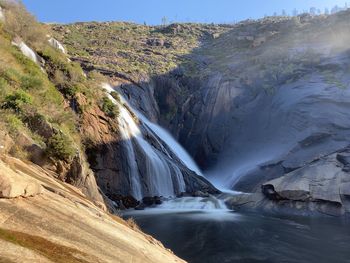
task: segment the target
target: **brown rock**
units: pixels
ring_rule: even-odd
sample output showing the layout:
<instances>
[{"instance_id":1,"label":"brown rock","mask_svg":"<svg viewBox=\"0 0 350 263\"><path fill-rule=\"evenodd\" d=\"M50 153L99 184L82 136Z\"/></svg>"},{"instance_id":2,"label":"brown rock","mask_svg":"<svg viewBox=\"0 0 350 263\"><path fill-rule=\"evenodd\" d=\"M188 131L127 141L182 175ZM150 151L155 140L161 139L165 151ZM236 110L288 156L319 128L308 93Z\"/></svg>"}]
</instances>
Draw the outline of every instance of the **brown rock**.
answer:
<instances>
[{"instance_id":1,"label":"brown rock","mask_svg":"<svg viewBox=\"0 0 350 263\"><path fill-rule=\"evenodd\" d=\"M8 198L27 197L34 196L42 193L42 187L41 185L24 174L20 172L17 172L6 165L2 162L0 162L0 198Z\"/></svg>"}]
</instances>

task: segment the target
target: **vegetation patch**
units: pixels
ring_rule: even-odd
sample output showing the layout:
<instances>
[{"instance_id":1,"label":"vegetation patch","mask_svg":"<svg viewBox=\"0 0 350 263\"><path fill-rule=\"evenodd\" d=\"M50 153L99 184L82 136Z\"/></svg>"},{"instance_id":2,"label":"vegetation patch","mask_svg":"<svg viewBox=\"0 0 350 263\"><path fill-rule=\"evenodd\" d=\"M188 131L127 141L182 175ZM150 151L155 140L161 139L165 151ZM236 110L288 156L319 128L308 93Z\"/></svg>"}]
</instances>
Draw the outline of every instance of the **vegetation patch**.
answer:
<instances>
[{"instance_id":1,"label":"vegetation patch","mask_svg":"<svg viewBox=\"0 0 350 263\"><path fill-rule=\"evenodd\" d=\"M101 110L108 116L112 118L114 118L118 116L119 115L119 111L117 106L107 97L103 97L101 104Z\"/></svg>"},{"instance_id":2,"label":"vegetation patch","mask_svg":"<svg viewBox=\"0 0 350 263\"><path fill-rule=\"evenodd\" d=\"M88 255L76 249L54 243L44 238L37 236L31 235L21 232L4 229L0 227L0 239L1 239L19 246L32 250L37 253L45 257L54 262L61 263L86 263L90 262L84 259Z\"/></svg>"},{"instance_id":3,"label":"vegetation patch","mask_svg":"<svg viewBox=\"0 0 350 263\"><path fill-rule=\"evenodd\" d=\"M48 139L47 146L47 151L51 157L52 156L53 156L59 159L68 161L72 159L75 155L77 150L74 146L74 143L68 136L61 132L58 132Z\"/></svg>"}]
</instances>

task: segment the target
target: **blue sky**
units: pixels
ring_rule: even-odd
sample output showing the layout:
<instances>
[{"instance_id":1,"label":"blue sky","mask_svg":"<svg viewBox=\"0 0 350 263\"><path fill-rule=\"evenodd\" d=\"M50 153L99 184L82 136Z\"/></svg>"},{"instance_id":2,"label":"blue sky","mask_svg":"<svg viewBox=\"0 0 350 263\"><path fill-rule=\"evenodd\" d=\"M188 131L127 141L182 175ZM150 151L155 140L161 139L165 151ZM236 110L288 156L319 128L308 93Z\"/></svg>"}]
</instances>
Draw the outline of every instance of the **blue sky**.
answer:
<instances>
[{"instance_id":1,"label":"blue sky","mask_svg":"<svg viewBox=\"0 0 350 263\"><path fill-rule=\"evenodd\" d=\"M58 22L63 23L81 21L126 21L151 24L160 24L163 16L167 17L169 21L186 22L192 22L223 23L243 20L249 18L259 18L265 15L271 15L275 12L282 13L283 8L290 14L295 7L300 11L307 10L312 6L324 10L325 7L331 8L335 5L344 6L346 0L97 0L22 0L28 9L42 22Z\"/></svg>"}]
</instances>

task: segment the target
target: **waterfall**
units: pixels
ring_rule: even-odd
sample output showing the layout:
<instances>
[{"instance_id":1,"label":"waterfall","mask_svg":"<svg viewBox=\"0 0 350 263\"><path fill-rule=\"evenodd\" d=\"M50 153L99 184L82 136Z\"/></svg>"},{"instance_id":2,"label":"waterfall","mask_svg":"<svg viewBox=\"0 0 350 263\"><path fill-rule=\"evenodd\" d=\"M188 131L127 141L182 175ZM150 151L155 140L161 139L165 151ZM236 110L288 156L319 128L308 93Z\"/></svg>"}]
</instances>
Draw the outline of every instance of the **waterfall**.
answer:
<instances>
[{"instance_id":1,"label":"waterfall","mask_svg":"<svg viewBox=\"0 0 350 263\"><path fill-rule=\"evenodd\" d=\"M142 192L139 173L138 172L138 167L136 161L135 154L133 146L132 139L133 138L138 136L140 132L137 126L134 121L130 121L130 115L124 107L120 107L120 115L118 119L122 141L123 145L126 150L126 156L128 165L129 163L129 168L127 172L128 173L128 177L130 181L131 194L138 200L142 199Z\"/></svg>"},{"instance_id":2,"label":"waterfall","mask_svg":"<svg viewBox=\"0 0 350 263\"><path fill-rule=\"evenodd\" d=\"M202 175L202 172L192 158L182 146L164 129L156 124L155 124L151 122L141 114L139 114L140 119L156 134L159 138L169 146L171 146L171 149L174 154L179 158L181 162L191 170L198 174L198 175Z\"/></svg>"},{"instance_id":3,"label":"waterfall","mask_svg":"<svg viewBox=\"0 0 350 263\"><path fill-rule=\"evenodd\" d=\"M39 64L38 57L35 52L22 41L16 42L15 41L11 43L16 46L20 49L24 56L25 56L37 64Z\"/></svg>"},{"instance_id":4,"label":"waterfall","mask_svg":"<svg viewBox=\"0 0 350 263\"><path fill-rule=\"evenodd\" d=\"M113 98L110 94L114 90L109 84L103 84L103 88L108 92L108 95L112 102L118 106L120 112L118 117L119 129L121 134L123 147L124 147L128 164L128 170L127 172L129 180L131 193L135 198L140 199L144 196L163 196L165 197L174 196L178 193L185 192L185 184L182 173L175 163L173 162L170 154L164 145L165 143L167 148L180 159L183 164L192 163L190 169L196 169L194 162L187 160L190 158L188 154L181 154L181 149L185 152L171 136L155 124L151 123L146 117L131 108L124 99L119 102ZM145 139L140 127L142 126L158 145L161 151L154 147ZM138 118L141 122L137 124Z\"/></svg>"},{"instance_id":5,"label":"waterfall","mask_svg":"<svg viewBox=\"0 0 350 263\"><path fill-rule=\"evenodd\" d=\"M63 45L57 40L56 39L51 37L48 41L51 46L56 49L60 51L65 54L67 54L67 52Z\"/></svg>"},{"instance_id":6,"label":"waterfall","mask_svg":"<svg viewBox=\"0 0 350 263\"><path fill-rule=\"evenodd\" d=\"M5 18L3 10L1 6L0 7L0 22L4 22L5 20Z\"/></svg>"}]
</instances>

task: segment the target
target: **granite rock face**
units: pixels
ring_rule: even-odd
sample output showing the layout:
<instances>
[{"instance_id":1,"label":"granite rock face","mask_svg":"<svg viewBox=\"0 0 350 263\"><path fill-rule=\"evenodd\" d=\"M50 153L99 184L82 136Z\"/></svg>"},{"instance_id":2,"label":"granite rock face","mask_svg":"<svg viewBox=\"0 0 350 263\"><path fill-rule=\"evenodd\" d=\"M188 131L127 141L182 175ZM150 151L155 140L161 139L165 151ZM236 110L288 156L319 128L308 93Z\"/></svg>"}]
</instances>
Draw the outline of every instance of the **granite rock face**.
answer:
<instances>
[{"instance_id":1,"label":"granite rock face","mask_svg":"<svg viewBox=\"0 0 350 263\"><path fill-rule=\"evenodd\" d=\"M0 239L0 247L1 261L6 262L26 263L35 262L56 262L60 260L66 262L130 262L131 257L135 262L184 262L167 249L158 241L136 229L117 216L109 213L97 206L77 188L57 179L58 175L41 167L1 154L0 165L0 228L2 237L10 237ZM15 184L10 196L19 198L3 198L2 192L4 174L10 180L15 179ZM30 186L40 186L40 195L35 192ZM16 240L23 240L24 244ZM31 249L33 245L35 243L35 249Z\"/></svg>"},{"instance_id":2,"label":"granite rock face","mask_svg":"<svg viewBox=\"0 0 350 263\"><path fill-rule=\"evenodd\" d=\"M270 200L272 194L278 197L278 201L297 201L306 203L323 204L327 203L329 207L332 207L332 210L336 210L338 214L348 213L350 211L349 202L349 191L350 173L346 170L346 165L338 160L339 159L344 160L340 157L348 156L350 150L348 149L341 152L332 154L324 157L305 166L276 179L267 182L263 184L263 188L269 187L271 190L271 194L265 193L265 194ZM326 209L322 212L331 214L335 211L330 212Z\"/></svg>"},{"instance_id":3,"label":"granite rock face","mask_svg":"<svg viewBox=\"0 0 350 263\"><path fill-rule=\"evenodd\" d=\"M2 161L0 161L0 198L7 198L9 199L21 197L32 197L42 193L42 186L34 180L25 174L24 173L16 172L17 171L8 166Z\"/></svg>"},{"instance_id":4,"label":"granite rock face","mask_svg":"<svg viewBox=\"0 0 350 263\"><path fill-rule=\"evenodd\" d=\"M211 183L187 168L181 161L162 140L140 119L135 114L125 103L120 110L124 112L124 117L121 112L119 118L113 120L109 118L98 108L90 108L84 112L82 124L82 132L85 136L86 140L88 160L91 168L96 176L97 184L107 196L114 196L118 195L123 197L132 196L138 199L146 196L162 195L151 188L158 184L161 184L170 178L158 178L159 182L156 182L158 176L162 177L171 176L174 194L178 194L184 191L191 193L197 191L202 191L212 193L217 193L218 191ZM156 118L157 107L152 99L153 97L148 94L149 90L135 85L131 88L125 90L126 86L132 84L128 83L116 85L117 90L122 93L139 112L143 113L151 119ZM182 176L185 184L185 188L180 190L177 179ZM82 95L76 103L84 105L86 102ZM154 165L160 165L159 169L167 173L155 175L160 171L152 169L157 167ZM141 190L141 196L135 196L136 190ZM140 185L141 189L137 189L136 184ZM150 108L154 110L146 110Z\"/></svg>"}]
</instances>

